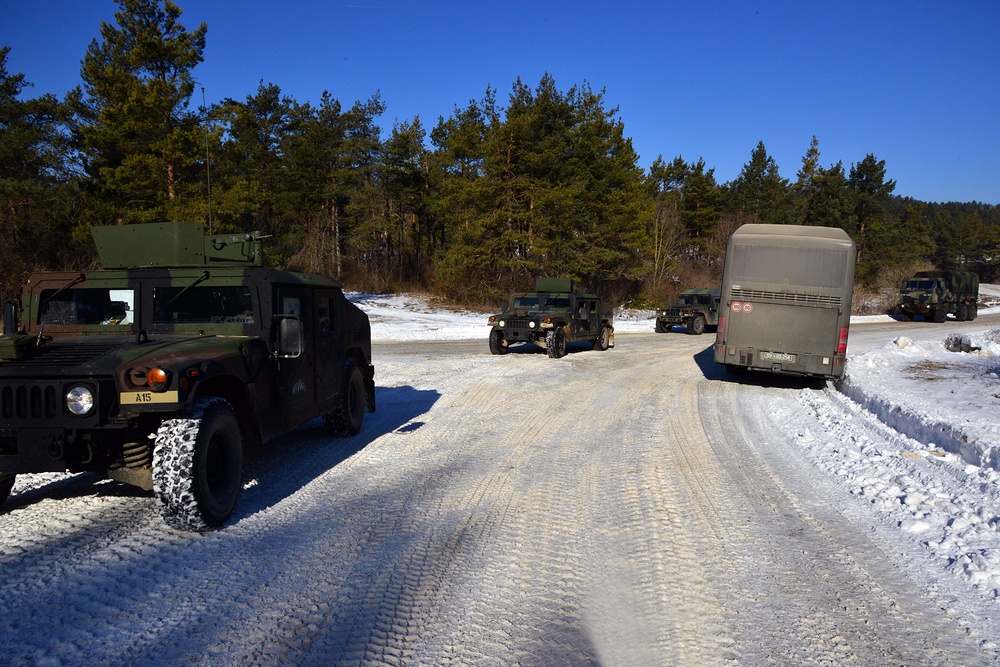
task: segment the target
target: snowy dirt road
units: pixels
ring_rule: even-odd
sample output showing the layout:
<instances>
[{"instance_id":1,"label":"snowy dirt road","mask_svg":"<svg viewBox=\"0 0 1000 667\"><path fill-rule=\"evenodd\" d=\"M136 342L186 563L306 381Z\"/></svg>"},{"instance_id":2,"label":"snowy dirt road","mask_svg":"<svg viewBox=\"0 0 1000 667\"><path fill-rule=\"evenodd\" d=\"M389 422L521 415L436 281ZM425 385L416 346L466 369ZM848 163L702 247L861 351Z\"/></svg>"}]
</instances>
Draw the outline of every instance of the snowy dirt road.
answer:
<instances>
[{"instance_id":1,"label":"snowy dirt road","mask_svg":"<svg viewBox=\"0 0 1000 667\"><path fill-rule=\"evenodd\" d=\"M530 346L498 358L488 354L483 340L430 343L401 342L376 345L378 408L353 440L330 440L318 424L248 456L245 488L232 521L217 532L195 536L164 527L149 496L87 475L22 476L0 519L0 663L18 665L804 665L1000 665L996 647L983 636L994 629L971 597L948 593L961 580L927 576L919 547L886 536L888 525L795 449L774 421L776 414L803 410L803 399L835 404L843 395L791 379L732 382L711 360L709 336L626 334L606 353L580 345L559 361Z\"/></svg>"}]
</instances>

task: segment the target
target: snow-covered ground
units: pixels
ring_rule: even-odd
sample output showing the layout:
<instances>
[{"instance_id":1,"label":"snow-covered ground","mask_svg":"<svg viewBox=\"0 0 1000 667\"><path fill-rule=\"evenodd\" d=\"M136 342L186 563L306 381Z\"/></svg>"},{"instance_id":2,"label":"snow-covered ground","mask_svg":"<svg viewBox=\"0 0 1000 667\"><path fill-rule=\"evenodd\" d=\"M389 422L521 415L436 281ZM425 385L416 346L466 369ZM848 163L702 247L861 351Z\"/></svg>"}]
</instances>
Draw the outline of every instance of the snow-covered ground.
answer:
<instances>
[{"instance_id":1,"label":"snow-covered ground","mask_svg":"<svg viewBox=\"0 0 1000 667\"><path fill-rule=\"evenodd\" d=\"M986 328L968 333L953 333L951 320L945 325L926 324L918 341L904 335L886 334L868 350L850 354L844 379L821 394L803 389L795 406L777 396L768 409L775 423L818 467L831 473L854 494L864 498L897 525L902 539L917 538L943 568L959 574L984 597L1000 599L1000 394L1000 329ZM488 314L435 308L426 298L412 295L351 295L370 315L374 341L486 339ZM653 331L652 311L616 311L615 334L646 333ZM1000 312L1000 285L982 285L983 316ZM867 325L891 324L895 320L885 315L852 317L852 339ZM853 415L863 415L886 426L883 433L873 434L858 428ZM925 474L933 466L938 474Z\"/></svg>"}]
</instances>

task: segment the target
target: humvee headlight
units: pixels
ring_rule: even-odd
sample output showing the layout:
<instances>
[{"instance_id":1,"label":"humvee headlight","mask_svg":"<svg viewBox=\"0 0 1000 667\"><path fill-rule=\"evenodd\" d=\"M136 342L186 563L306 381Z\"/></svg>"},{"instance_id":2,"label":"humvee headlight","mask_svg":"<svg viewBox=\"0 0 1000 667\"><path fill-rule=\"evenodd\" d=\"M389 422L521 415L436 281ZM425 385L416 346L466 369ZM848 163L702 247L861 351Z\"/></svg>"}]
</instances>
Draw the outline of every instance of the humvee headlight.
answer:
<instances>
[{"instance_id":1,"label":"humvee headlight","mask_svg":"<svg viewBox=\"0 0 1000 667\"><path fill-rule=\"evenodd\" d=\"M67 408L72 414L80 416L86 415L92 411L95 405L95 401L93 393L89 387L82 385L76 385L69 390L66 395L66 404Z\"/></svg>"},{"instance_id":2,"label":"humvee headlight","mask_svg":"<svg viewBox=\"0 0 1000 667\"><path fill-rule=\"evenodd\" d=\"M536 324L533 320L528 323L528 327L532 329L535 328Z\"/></svg>"},{"instance_id":3,"label":"humvee headlight","mask_svg":"<svg viewBox=\"0 0 1000 667\"><path fill-rule=\"evenodd\" d=\"M165 392L168 386L170 378L168 372L160 368L155 368L148 371L147 378L148 385L153 392Z\"/></svg>"},{"instance_id":4,"label":"humvee headlight","mask_svg":"<svg viewBox=\"0 0 1000 667\"><path fill-rule=\"evenodd\" d=\"M498 323L498 326L502 328L505 327L505 321L501 319Z\"/></svg>"}]
</instances>

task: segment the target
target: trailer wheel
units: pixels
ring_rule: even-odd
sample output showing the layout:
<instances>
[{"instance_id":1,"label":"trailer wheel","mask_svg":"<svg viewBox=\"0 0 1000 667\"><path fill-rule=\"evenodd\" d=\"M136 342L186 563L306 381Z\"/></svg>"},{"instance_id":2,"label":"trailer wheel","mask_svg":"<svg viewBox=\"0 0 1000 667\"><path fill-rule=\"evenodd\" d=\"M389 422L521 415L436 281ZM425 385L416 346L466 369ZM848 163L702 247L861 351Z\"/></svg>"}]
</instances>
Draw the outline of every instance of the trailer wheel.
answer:
<instances>
[{"instance_id":1,"label":"trailer wheel","mask_svg":"<svg viewBox=\"0 0 1000 667\"><path fill-rule=\"evenodd\" d=\"M689 321L687 329L689 334L696 335L700 335L704 333L706 325L706 322L704 316L699 314L692 317Z\"/></svg>"},{"instance_id":2,"label":"trailer wheel","mask_svg":"<svg viewBox=\"0 0 1000 667\"><path fill-rule=\"evenodd\" d=\"M153 456L153 491L162 516L168 525L182 530L203 531L220 526L231 514L242 485L242 438L235 414L227 401L218 397L209 397L198 400L188 413L180 417L164 420L156 433Z\"/></svg>"},{"instance_id":3,"label":"trailer wheel","mask_svg":"<svg viewBox=\"0 0 1000 667\"><path fill-rule=\"evenodd\" d=\"M602 323L599 329L598 336L594 343L594 349L601 351L606 351L610 346L610 332L607 326Z\"/></svg>"},{"instance_id":4,"label":"trailer wheel","mask_svg":"<svg viewBox=\"0 0 1000 667\"><path fill-rule=\"evenodd\" d=\"M508 350L508 344L503 334L502 330L495 328L491 330L489 337L489 347L491 354L496 355L506 354Z\"/></svg>"},{"instance_id":5,"label":"trailer wheel","mask_svg":"<svg viewBox=\"0 0 1000 667\"><path fill-rule=\"evenodd\" d=\"M348 359L344 367L344 382L341 394L340 403L335 410L324 416L324 423L331 428L337 436L344 437L356 435L361 429L366 408L366 400L364 379L361 371L354 359Z\"/></svg>"},{"instance_id":6,"label":"trailer wheel","mask_svg":"<svg viewBox=\"0 0 1000 667\"><path fill-rule=\"evenodd\" d=\"M557 359L566 355L566 345L565 334L561 326L547 332L546 337L546 346L548 357Z\"/></svg>"}]
</instances>

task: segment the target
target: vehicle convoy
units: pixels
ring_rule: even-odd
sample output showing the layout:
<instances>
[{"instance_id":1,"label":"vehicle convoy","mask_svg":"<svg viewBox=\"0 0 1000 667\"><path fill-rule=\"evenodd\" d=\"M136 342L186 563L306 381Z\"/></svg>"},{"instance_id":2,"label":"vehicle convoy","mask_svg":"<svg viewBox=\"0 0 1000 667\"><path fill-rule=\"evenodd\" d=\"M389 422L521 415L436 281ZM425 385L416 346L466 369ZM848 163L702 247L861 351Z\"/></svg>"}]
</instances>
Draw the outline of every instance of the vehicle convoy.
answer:
<instances>
[{"instance_id":1,"label":"vehicle convoy","mask_svg":"<svg viewBox=\"0 0 1000 667\"><path fill-rule=\"evenodd\" d=\"M944 322L948 314L953 314L958 321L972 321L978 316L979 275L972 272L948 271L921 271L903 282L896 311L902 320L910 320L916 316L922 316L926 320L939 323Z\"/></svg>"},{"instance_id":2,"label":"vehicle convoy","mask_svg":"<svg viewBox=\"0 0 1000 667\"><path fill-rule=\"evenodd\" d=\"M511 343L531 343L545 348L550 358L562 358L567 352L567 343L579 341L591 341L595 350L606 350L613 345L614 333L611 313L605 310L602 300L595 295L574 292L572 279L538 277L536 281L536 292L513 293L500 314L490 316L489 349L493 355L506 354Z\"/></svg>"},{"instance_id":3,"label":"vehicle convoy","mask_svg":"<svg viewBox=\"0 0 1000 667\"><path fill-rule=\"evenodd\" d=\"M798 374L828 378L840 377L844 370L850 321L855 263L855 244L843 230L835 228L789 225L745 224L730 236L724 268L722 292L723 313L719 320L713 358L731 372L750 370Z\"/></svg>"},{"instance_id":4,"label":"vehicle convoy","mask_svg":"<svg viewBox=\"0 0 1000 667\"><path fill-rule=\"evenodd\" d=\"M717 326L720 310L721 290L700 288L687 290L678 295L676 302L673 306L669 306L657 309L654 328L657 333L669 332L676 325L683 325L689 334L700 335L708 329L713 329Z\"/></svg>"},{"instance_id":5,"label":"vehicle convoy","mask_svg":"<svg viewBox=\"0 0 1000 667\"><path fill-rule=\"evenodd\" d=\"M368 316L345 298L341 286L330 278L263 268L263 237L258 233L204 236L201 223L176 222L93 228L102 270L34 273L23 284L21 299L4 304L4 335L0 340L0 503L7 499L17 473L97 471L110 478L152 491L164 520L175 528L200 531L220 526L230 515L242 487L243 444L264 443L318 417L337 435L354 435L361 428L365 411L376 409Z\"/></svg>"}]
</instances>

